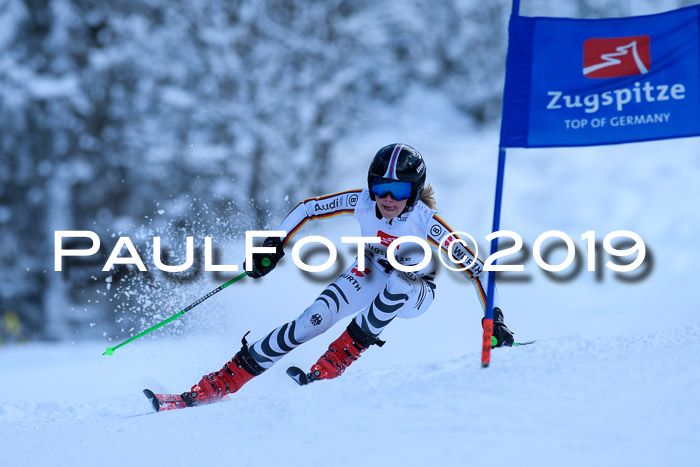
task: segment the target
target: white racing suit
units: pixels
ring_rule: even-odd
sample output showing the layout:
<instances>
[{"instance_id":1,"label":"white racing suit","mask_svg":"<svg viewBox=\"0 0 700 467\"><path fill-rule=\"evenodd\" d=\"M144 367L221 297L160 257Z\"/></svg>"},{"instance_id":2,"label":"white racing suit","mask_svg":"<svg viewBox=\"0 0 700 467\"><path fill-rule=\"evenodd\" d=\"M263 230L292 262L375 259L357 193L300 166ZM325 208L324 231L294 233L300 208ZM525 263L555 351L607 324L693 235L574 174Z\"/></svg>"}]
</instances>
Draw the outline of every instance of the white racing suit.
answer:
<instances>
[{"instance_id":1,"label":"white racing suit","mask_svg":"<svg viewBox=\"0 0 700 467\"><path fill-rule=\"evenodd\" d=\"M304 200L291 211L276 230L287 231L287 237L282 239L284 247L307 221L342 215L352 215L360 224L362 237L379 237L382 243L370 243L365 245L365 270L359 269L357 260L322 292L314 302L295 319L275 329L265 337L249 346L250 354L261 367L268 368L293 349L326 331L343 318L356 314L355 321L369 336L377 337L394 318L413 318L425 312L433 301L436 286L434 282L435 272L433 263L416 272L404 272L392 268L387 258L387 246L397 238L410 235L425 239L434 249L446 251L455 236L449 226L431 209L418 200L413 209L391 220L382 218L367 189L348 191ZM463 272L473 283L482 306L486 304L486 274L481 275L483 264L463 243L455 242L452 246L452 257L468 266ZM425 254L422 248L415 243L404 242L395 249L394 257L401 265L415 265L421 262Z\"/></svg>"}]
</instances>

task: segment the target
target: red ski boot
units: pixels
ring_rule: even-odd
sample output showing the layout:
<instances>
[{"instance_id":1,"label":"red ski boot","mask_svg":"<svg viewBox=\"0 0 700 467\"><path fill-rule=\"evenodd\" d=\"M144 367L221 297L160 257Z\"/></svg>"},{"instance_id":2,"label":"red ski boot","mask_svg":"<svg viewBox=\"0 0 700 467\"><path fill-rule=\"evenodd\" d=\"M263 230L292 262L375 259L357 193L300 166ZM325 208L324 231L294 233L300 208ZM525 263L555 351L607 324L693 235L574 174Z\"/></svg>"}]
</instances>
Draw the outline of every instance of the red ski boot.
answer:
<instances>
[{"instance_id":1,"label":"red ski boot","mask_svg":"<svg viewBox=\"0 0 700 467\"><path fill-rule=\"evenodd\" d=\"M254 377L265 371L252 357L244 340L243 348L228 362L219 371L203 376L201 380L191 388L190 392L186 392L181 395L187 406L195 406L217 402L229 394L235 393L246 383Z\"/></svg>"},{"instance_id":2,"label":"red ski boot","mask_svg":"<svg viewBox=\"0 0 700 467\"><path fill-rule=\"evenodd\" d=\"M368 334L353 320L340 337L330 344L328 349L312 367L310 373L313 380L324 379L331 379L340 376L351 363L359 358L361 353L365 351L370 345L375 344L382 346L384 342Z\"/></svg>"}]
</instances>

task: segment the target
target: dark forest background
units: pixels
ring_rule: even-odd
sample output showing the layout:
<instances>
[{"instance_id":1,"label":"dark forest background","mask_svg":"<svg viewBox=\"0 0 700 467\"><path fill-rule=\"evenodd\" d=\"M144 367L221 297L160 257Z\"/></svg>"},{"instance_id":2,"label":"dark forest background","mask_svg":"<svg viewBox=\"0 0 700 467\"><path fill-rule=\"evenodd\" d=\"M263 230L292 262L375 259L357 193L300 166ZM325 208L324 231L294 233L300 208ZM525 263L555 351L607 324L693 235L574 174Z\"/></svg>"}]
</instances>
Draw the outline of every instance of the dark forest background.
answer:
<instances>
[{"instance_id":1,"label":"dark forest background","mask_svg":"<svg viewBox=\"0 0 700 467\"><path fill-rule=\"evenodd\" d=\"M180 238L213 228L232 236L249 228L267 228L270 212L275 220L303 195L326 192L325 180L334 157L354 157L353 152L337 145L387 119L387 111L415 89L442 94L476 126L497 124L500 113L510 0L446 0L437 2L416 0L230 0L180 1L1 0L0 11L0 342L34 339L70 339L93 336L91 329L113 329L113 335L126 335L120 313L133 300L116 286L128 267L101 274L101 267L120 233L137 239L139 230L176 232ZM638 1L584 0L563 2L522 0L522 14L586 17L620 16L638 13ZM89 259L65 261L64 273L53 273L54 235L55 230L93 230L103 239L101 254ZM689 1L639 1L660 11L694 3ZM172 245L171 256L177 256L179 246Z\"/></svg>"}]
</instances>

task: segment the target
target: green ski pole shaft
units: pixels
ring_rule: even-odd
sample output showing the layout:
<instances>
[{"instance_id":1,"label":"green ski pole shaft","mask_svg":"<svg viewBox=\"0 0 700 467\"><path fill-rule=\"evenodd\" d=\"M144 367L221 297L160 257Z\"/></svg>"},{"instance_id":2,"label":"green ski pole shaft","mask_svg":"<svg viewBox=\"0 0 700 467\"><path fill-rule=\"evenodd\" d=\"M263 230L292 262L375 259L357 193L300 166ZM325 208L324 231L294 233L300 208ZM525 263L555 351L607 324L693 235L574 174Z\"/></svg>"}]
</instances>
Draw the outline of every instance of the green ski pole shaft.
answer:
<instances>
[{"instance_id":1,"label":"green ski pole shaft","mask_svg":"<svg viewBox=\"0 0 700 467\"><path fill-rule=\"evenodd\" d=\"M181 311L136 335L114 347L108 347L102 355L112 355L115 350L161 327L177 319L207 299L224 289L236 282L247 275L245 271L239 275L218 287L196 301Z\"/></svg>"}]
</instances>

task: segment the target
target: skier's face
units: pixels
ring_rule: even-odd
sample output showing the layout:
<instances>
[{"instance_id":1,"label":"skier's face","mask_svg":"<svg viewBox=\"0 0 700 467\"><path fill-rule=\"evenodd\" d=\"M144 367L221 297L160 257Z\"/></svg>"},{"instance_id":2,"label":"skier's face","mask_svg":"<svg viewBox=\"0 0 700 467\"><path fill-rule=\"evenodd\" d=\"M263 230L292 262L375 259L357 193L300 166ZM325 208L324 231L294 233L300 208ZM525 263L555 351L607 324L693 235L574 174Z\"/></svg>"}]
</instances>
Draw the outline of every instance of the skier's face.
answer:
<instances>
[{"instance_id":1,"label":"skier's face","mask_svg":"<svg viewBox=\"0 0 700 467\"><path fill-rule=\"evenodd\" d=\"M382 216L387 219L392 219L398 216L402 213L406 206L408 200L396 201L391 194L392 193L388 193L382 198L376 196L376 202L379 210Z\"/></svg>"}]
</instances>

